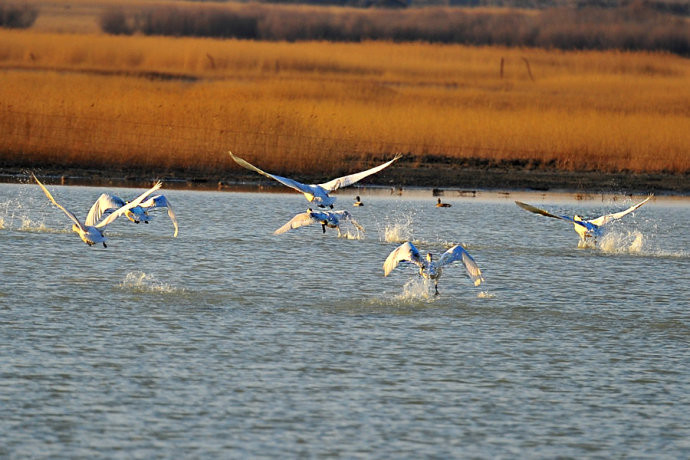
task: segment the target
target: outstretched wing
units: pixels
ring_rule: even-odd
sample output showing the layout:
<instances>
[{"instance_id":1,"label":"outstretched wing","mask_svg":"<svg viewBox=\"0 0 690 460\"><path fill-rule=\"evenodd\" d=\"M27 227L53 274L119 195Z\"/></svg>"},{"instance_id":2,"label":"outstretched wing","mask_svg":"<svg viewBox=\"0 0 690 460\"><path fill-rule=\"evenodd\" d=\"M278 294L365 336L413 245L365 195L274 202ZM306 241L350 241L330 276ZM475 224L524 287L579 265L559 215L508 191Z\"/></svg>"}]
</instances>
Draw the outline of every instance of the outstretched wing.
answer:
<instances>
[{"instance_id":1,"label":"outstretched wing","mask_svg":"<svg viewBox=\"0 0 690 460\"><path fill-rule=\"evenodd\" d=\"M38 180L36 176L32 173L34 179L42 189L45 194L53 204L63 211L74 223L76 225L83 231L85 231L84 226L72 212L68 210L58 203L56 201L44 185Z\"/></svg>"},{"instance_id":2,"label":"outstretched wing","mask_svg":"<svg viewBox=\"0 0 690 460\"><path fill-rule=\"evenodd\" d=\"M463 263L468 275L475 286L479 286L484 280L482 273L472 256L460 245L455 245L442 254L438 263L439 267L446 265L459 260Z\"/></svg>"},{"instance_id":3,"label":"outstretched wing","mask_svg":"<svg viewBox=\"0 0 690 460\"><path fill-rule=\"evenodd\" d=\"M247 162L241 158L236 156L229 150L229 154L236 163L243 167L275 180L289 187L306 194L314 195L315 193L314 186L306 184L304 184L294 180L280 176L268 173Z\"/></svg>"},{"instance_id":4,"label":"outstretched wing","mask_svg":"<svg viewBox=\"0 0 690 460\"><path fill-rule=\"evenodd\" d=\"M558 215L552 214L544 210L537 208L533 206L519 201L515 201L516 205L530 212L542 215L548 217L559 219L574 223L582 226L587 228L583 222L575 220L570 217L562 215Z\"/></svg>"},{"instance_id":5,"label":"outstretched wing","mask_svg":"<svg viewBox=\"0 0 690 460\"><path fill-rule=\"evenodd\" d=\"M109 211L113 211L125 205L127 203L118 196L103 193L91 207L88 213L84 224L88 226L93 226L101 219L103 215Z\"/></svg>"},{"instance_id":6,"label":"outstretched wing","mask_svg":"<svg viewBox=\"0 0 690 460\"><path fill-rule=\"evenodd\" d=\"M132 208L140 205L141 202L152 193L161 188L162 182L158 181L154 186L145 192L140 195L136 198L113 212L100 222L93 227L99 228L103 228L125 213Z\"/></svg>"},{"instance_id":7,"label":"outstretched wing","mask_svg":"<svg viewBox=\"0 0 690 460\"><path fill-rule=\"evenodd\" d=\"M638 203L623 211L616 213L607 214L594 219L588 221L598 226L601 226L606 224L613 220L622 218L624 216L634 211L649 201L654 195L650 195L644 200Z\"/></svg>"},{"instance_id":8,"label":"outstretched wing","mask_svg":"<svg viewBox=\"0 0 690 460\"><path fill-rule=\"evenodd\" d=\"M397 267L400 262L406 262L413 263L419 266L423 265L422 259L420 254L416 247L411 242L407 242L400 245L389 254L383 265L384 272L384 276L388 276L391 271Z\"/></svg>"},{"instance_id":9,"label":"outstretched wing","mask_svg":"<svg viewBox=\"0 0 690 460\"><path fill-rule=\"evenodd\" d=\"M360 172L334 179L328 182L319 185L327 191L331 192L343 187L349 186L359 181L368 176L376 173L387 167L397 160L402 157L402 154L397 154L393 159L383 164L373 168Z\"/></svg>"},{"instance_id":10,"label":"outstretched wing","mask_svg":"<svg viewBox=\"0 0 690 460\"><path fill-rule=\"evenodd\" d=\"M313 214L310 210L296 215L289 221L281 227L274 232L275 235L282 234L288 231L319 222L319 220L313 216Z\"/></svg>"},{"instance_id":11,"label":"outstretched wing","mask_svg":"<svg viewBox=\"0 0 690 460\"><path fill-rule=\"evenodd\" d=\"M174 229L174 237L177 237L178 233L178 222L175 215L173 210L167 198L163 195L156 195L149 198L142 202L139 206L146 211L153 208L162 207L166 207L168 215L173 223Z\"/></svg>"}]
</instances>

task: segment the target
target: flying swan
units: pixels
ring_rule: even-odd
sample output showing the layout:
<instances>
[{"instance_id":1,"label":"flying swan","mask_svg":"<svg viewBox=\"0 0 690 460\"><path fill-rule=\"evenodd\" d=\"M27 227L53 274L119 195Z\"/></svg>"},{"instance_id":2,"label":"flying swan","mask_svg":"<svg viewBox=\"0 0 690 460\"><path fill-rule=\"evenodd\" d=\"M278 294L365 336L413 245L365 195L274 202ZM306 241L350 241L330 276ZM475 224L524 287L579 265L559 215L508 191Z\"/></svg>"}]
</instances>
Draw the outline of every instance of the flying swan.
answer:
<instances>
[{"instance_id":1,"label":"flying swan","mask_svg":"<svg viewBox=\"0 0 690 460\"><path fill-rule=\"evenodd\" d=\"M364 228L355 220L349 212L345 210L339 211L314 211L309 207L306 212L298 214L285 224L274 232L275 236L291 230L317 223L321 224L323 233L326 233L326 227L337 229L339 238L341 236L340 223L346 221L350 222L357 230L364 232Z\"/></svg>"},{"instance_id":2,"label":"flying swan","mask_svg":"<svg viewBox=\"0 0 690 460\"><path fill-rule=\"evenodd\" d=\"M571 217L563 215L555 215L533 206L519 201L514 201L518 206L528 211L548 217L564 220L573 223L575 231L579 234L581 243L586 244L589 239L597 240L595 239L602 237L606 230L608 224L634 211L649 201L654 196L652 194L642 201L634 205L623 211L603 215L594 219L584 220L578 215Z\"/></svg>"},{"instance_id":3,"label":"flying swan","mask_svg":"<svg viewBox=\"0 0 690 460\"><path fill-rule=\"evenodd\" d=\"M462 261L469 277L475 286L479 286L484 280L481 270L468 252L461 245L455 245L442 254L438 262L434 261L431 253L427 253L426 258L423 259L418 249L411 242L407 242L400 245L389 254L383 265L384 272L384 276L388 276L391 271L397 267L400 262L404 262L416 264L419 268L419 272L422 278L434 280L435 295L439 294L437 285L438 281L442 274L442 267L458 260Z\"/></svg>"},{"instance_id":4,"label":"flying swan","mask_svg":"<svg viewBox=\"0 0 690 460\"><path fill-rule=\"evenodd\" d=\"M353 184L372 174L379 172L403 156L399 153L391 160L379 166L357 173L337 178L321 184L304 184L294 180L265 172L235 155L230 150L229 154L234 161L243 167L275 180L304 194L306 199L320 207L328 207L333 208L335 198L329 196L330 193L336 190Z\"/></svg>"},{"instance_id":5,"label":"flying swan","mask_svg":"<svg viewBox=\"0 0 690 460\"><path fill-rule=\"evenodd\" d=\"M124 217L137 224L141 222L148 224L152 217L148 212L153 209L165 207L174 227L174 237L178 236L178 222L167 198L163 195L155 195L147 199L137 206L130 209L124 213ZM126 201L115 195L103 193L97 200L90 209L89 214L94 216L94 220L98 221L102 216L126 205Z\"/></svg>"},{"instance_id":6,"label":"flying swan","mask_svg":"<svg viewBox=\"0 0 690 460\"><path fill-rule=\"evenodd\" d=\"M84 224L70 211L58 203L43 184L38 180L36 176L32 173L34 179L42 189L45 194L51 202L65 213L73 222L72 230L77 233L84 242L90 246L101 242L107 249L106 239L103 233L106 226L125 213L132 208L139 205L146 197L160 188L163 184L159 181L150 189L140 195L134 200L126 204L113 212L100 222L96 223L97 219L91 211L87 216Z\"/></svg>"}]
</instances>

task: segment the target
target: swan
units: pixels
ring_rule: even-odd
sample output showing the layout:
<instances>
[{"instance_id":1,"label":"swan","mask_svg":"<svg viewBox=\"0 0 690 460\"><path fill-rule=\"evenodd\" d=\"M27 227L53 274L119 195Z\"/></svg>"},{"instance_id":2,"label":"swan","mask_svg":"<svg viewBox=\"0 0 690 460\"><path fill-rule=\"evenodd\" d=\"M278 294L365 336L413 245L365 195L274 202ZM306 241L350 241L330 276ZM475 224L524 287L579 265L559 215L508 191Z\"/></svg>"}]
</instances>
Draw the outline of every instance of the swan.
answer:
<instances>
[{"instance_id":1,"label":"swan","mask_svg":"<svg viewBox=\"0 0 690 460\"><path fill-rule=\"evenodd\" d=\"M337 178L327 182L319 184L304 184L294 180L280 176L268 173L262 170L242 159L236 156L230 151L229 154L234 161L243 167L275 180L304 194L306 199L320 207L328 207L333 208L335 198L329 196L329 193L341 188L351 185L359 181L368 176L378 172L387 167L403 156L399 153L391 160L379 166L357 173Z\"/></svg>"},{"instance_id":2,"label":"swan","mask_svg":"<svg viewBox=\"0 0 690 460\"><path fill-rule=\"evenodd\" d=\"M389 254L383 265L384 272L384 276L388 276L392 270L396 268L400 262L414 263L418 266L420 275L426 279L434 280L435 295L439 294L437 285L442 273L442 267L458 260L462 261L469 277L475 286L479 286L484 280L481 270L468 252L460 245L453 246L440 256L438 262L434 261L431 253L427 253L426 258L423 259L418 249L411 242L407 242L400 245Z\"/></svg>"},{"instance_id":3,"label":"swan","mask_svg":"<svg viewBox=\"0 0 690 460\"><path fill-rule=\"evenodd\" d=\"M124 214L126 218L135 223L143 222L148 224L152 217L147 213L152 209L165 207L172 222L174 227L174 237L178 236L178 222L167 198L163 195L156 195L150 197L137 206L130 209ZM127 204L125 200L115 195L103 193L92 206L89 212L89 215L93 214L96 221L100 219L102 215L107 214Z\"/></svg>"},{"instance_id":4,"label":"swan","mask_svg":"<svg viewBox=\"0 0 690 460\"><path fill-rule=\"evenodd\" d=\"M436 207L451 207L452 205L448 203L443 203L441 200L441 198L438 198L437 202Z\"/></svg>"},{"instance_id":5,"label":"swan","mask_svg":"<svg viewBox=\"0 0 690 460\"><path fill-rule=\"evenodd\" d=\"M321 224L323 233L326 233L326 227L335 228L338 230L338 236L341 237L340 223L344 221L350 222L358 230L364 232L364 228L355 220L349 212L345 210L339 211L314 211L309 207L306 212L298 214L285 224L274 232L275 235L282 234L290 230L317 223Z\"/></svg>"},{"instance_id":6,"label":"swan","mask_svg":"<svg viewBox=\"0 0 690 460\"><path fill-rule=\"evenodd\" d=\"M73 222L72 230L77 233L84 242L90 246L100 242L107 249L105 236L103 234L106 226L125 213L132 208L139 205L144 199L152 193L161 188L162 183L159 181L150 189L140 195L135 199L116 210L100 222L96 223L97 219L93 213L89 213L84 223L83 223L70 211L58 203L43 184L39 180L32 172L33 177L50 201L65 213Z\"/></svg>"},{"instance_id":7,"label":"swan","mask_svg":"<svg viewBox=\"0 0 690 460\"><path fill-rule=\"evenodd\" d=\"M580 237L582 243L586 243L590 238L595 240L604 234L608 224L615 220L619 219L634 211L649 201L653 196L652 194L642 201L632 206L625 210L615 213L606 214L594 219L584 220L578 215L571 217L563 215L556 215L528 204L518 201L514 201L518 206L528 211L548 217L560 219L573 223L575 230Z\"/></svg>"}]
</instances>

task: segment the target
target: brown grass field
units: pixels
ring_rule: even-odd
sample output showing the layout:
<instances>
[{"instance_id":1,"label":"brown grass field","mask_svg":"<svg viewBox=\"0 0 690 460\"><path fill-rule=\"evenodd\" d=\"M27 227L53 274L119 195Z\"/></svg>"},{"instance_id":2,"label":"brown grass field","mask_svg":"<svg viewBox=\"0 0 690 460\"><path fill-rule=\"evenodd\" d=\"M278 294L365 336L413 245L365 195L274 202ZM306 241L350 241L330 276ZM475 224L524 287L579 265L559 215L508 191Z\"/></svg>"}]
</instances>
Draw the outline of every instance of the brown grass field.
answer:
<instances>
[{"instance_id":1,"label":"brown grass field","mask_svg":"<svg viewBox=\"0 0 690 460\"><path fill-rule=\"evenodd\" d=\"M0 166L139 170L183 176L187 172L208 174L237 169L225 153L230 149L269 171L326 177L367 167L403 151L408 167L437 165L616 172L690 174L690 60L667 53L567 52L534 49L384 42L347 43L303 42L299 43L104 35L97 30L98 7L115 1L71 1L68 15L59 1L47 5L32 28L25 30L0 30Z\"/></svg>"}]
</instances>

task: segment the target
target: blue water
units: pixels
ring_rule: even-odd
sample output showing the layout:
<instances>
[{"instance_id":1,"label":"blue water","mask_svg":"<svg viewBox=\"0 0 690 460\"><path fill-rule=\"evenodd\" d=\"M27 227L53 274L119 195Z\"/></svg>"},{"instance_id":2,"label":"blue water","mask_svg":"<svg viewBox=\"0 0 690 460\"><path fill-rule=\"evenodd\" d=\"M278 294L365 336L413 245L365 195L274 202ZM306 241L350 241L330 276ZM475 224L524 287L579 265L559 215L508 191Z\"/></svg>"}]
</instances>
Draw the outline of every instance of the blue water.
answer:
<instances>
[{"instance_id":1,"label":"blue water","mask_svg":"<svg viewBox=\"0 0 690 460\"><path fill-rule=\"evenodd\" d=\"M561 214L594 216L624 209L642 197L480 193L476 198L447 193L442 199L453 207L437 209L430 191L416 191L395 195L362 189L339 193L337 209L348 209L367 232L344 239L315 225L276 236L271 233L309 205L300 195L165 190L181 224L178 239L164 210L156 213L152 223L135 225L122 218L107 228L108 248L86 246L71 230L66 216L49 202L36 185L0 185L0 458L278 458L289 457L396 458L505 457L690 458L690 199L657 198L615 224L607 239L594 247L578 248L578 236L569 223L528 213L513 204L515 198ZM441 253L454 244L463 244L485 273L486 283L475 289L459 264L445 268L438 295L418 277L415 267L402 265L384 278L382 264L389 252L408 239L424 252ZM57 200L83 218L92 202L105 190L130 199L141 190L48 186ZM355 193L361 195L366 206L352 208Z\"/></svg>"}]
</instances>

